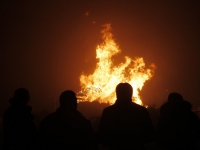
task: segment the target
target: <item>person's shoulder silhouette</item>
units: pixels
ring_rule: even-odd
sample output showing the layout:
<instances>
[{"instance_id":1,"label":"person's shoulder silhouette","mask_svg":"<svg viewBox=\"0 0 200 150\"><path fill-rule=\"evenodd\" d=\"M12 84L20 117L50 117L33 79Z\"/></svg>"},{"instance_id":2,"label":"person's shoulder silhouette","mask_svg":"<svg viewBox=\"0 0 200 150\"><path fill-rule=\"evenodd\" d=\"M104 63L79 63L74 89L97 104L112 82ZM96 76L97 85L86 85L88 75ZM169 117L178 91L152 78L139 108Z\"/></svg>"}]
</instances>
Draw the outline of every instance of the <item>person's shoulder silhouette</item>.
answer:
<instances>
[{"instance_id":1,"label":"person's shoulder silhouette","mask_svg":"<svg viewBox=\"0 0 200 150\"><path fill-rule=\"evenodd\" d=\"M127 83L121 83L117 85L116 89L116 93L117 99L114 105L108 107L103 110L98 132L99 138L101 144L107 146L111 149L142 149L144 148L144 144L149 142L152 140L153 136L153 130L154 132L153 126L151 122L149 114L146 108L137 104L132 102L132 98L133 90L131 85Z\"/></svg>"},{"instance_id":2,"label":"person's shoulder silhouette","mask_svg":"<svg viewBox=\"0 0 200 150\"><path fill-rule=\"evenodd\" d=\"M187 101L184 100L182 96L178 93L170 93L168 97L168 101L161 106L160 111L161 116L158 123L156 131L157 133L157 140L158 142L161 146L171 150L180 149L180 150L189 149L193 150L197 149L195 143L199 140L200 128L200 122L197 116L191 110L192 105Z\"/></svg>"},{"instance_id":3,"label":"person's shoulder silhouette","mask_svg":"<svg viewBox=\"0 0 200 150\"><path fill-rule=\"evenodd\" d=\"M3 130L4 136L3 149L23 149L21 150L28 149L34 149L35 147L37 130L33 119L34 119L33 115L31 114L32 108L29 106L27 104L30 99L29 92L26 88L20 88L15 90L14 97L10 99L10 103L11 105L5 112L3 116Z\"/></svg>"},{"instance_id":4,"label":"person's shoulder silhouette","mask_svg":"<svg viewBox=\"0 0 200 150\"><path fill-rule=\"evenodd\" d=\"M92 127L90 123L77 109L77 100L76 96L74 92L70 90L67 90L62 93L59 100L60 102L60 107L53 113L47 116L41 123L39 128L40 140L40 146L44 149L53 149L57 150L62 149L94 149L94 133Z\"/></svg>"}]
</instances>

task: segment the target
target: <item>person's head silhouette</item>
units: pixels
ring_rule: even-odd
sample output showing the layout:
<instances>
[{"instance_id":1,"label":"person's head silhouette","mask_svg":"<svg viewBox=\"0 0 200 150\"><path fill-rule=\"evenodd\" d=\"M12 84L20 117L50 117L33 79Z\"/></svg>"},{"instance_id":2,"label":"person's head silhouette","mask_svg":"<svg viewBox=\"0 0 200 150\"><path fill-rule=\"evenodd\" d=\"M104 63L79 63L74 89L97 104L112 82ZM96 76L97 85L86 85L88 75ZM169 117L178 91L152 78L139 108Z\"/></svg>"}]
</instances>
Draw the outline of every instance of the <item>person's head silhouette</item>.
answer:
<instances>
[{"instance_id":1,"label":"person's head silhouette","mask_svg":"<svg viewBox=\"0 0 200 150\"><path fill-rule=\"evenodd\" d=\"M116 88L116 95L118 100L128 101L126 100L131 101L132 101L133 88L132 87L129 83L119 83Z\"/></svg>"},{"instance_id":2,"label":"person's head silhouette","mask_svg":"<svg viewBox=\"0 0 200 150\"><path fill-rule=\"evenodd\" d=\"M168 102L171 103L178 103L183 101L183 98L181 94L177 93L170 93L168 97Z\"/></svg>"},{"instance_id":3,"label":"person's head silhouette","mask_svg":"<svg viewBox=\"0 0 200 150\"><path fill-rule=\"evenodd\" d=\"M10 103L13 105L22 105L23 106L27 104L30 99L29 91L27 89L23 88L19 88L15 90L13 98L10 99Z\"/></svg>"},{"instance_id":4,"label":"person's head silhouette","mask_svg":"<svg viewBox=\"0 0 200 150\"><path fill-rule=\"evenodd\" d=\"M76 95L73 91L69 90L68 90L66 91L65 91L61 94L59 99L60 103L60 107L63 108L73 109L77 109L77 100Z\"/></svg>"}]
</instances>

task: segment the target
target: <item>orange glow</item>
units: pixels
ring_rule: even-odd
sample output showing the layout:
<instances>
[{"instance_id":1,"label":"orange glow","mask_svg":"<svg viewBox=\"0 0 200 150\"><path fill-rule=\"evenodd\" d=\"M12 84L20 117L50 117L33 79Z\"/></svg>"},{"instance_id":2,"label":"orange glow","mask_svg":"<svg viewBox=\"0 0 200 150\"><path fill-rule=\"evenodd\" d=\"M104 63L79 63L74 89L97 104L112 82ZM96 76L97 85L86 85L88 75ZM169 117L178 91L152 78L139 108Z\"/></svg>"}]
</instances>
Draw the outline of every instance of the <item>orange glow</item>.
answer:
<instances>
[{"instance_id":1,"label":"orange glow","mask_svg":"<svg viewBox=\"0 0 200 150\"><path fill-rule=\"evenodd\" d=\"M89 16L89 11L88 11L84 14L87 16Z\"/></svg>"},{"instance_id":2,"label":"orange glow","mask_svg":"<svg viewBox=\"0 0 200 150\"><path fill-rule=\"evenodd\" d=\"M94 71L93 74L88 75L82 74L80 77L80 81L81 91L77 94L80 101L87 101L91 102L94 101L98 101L101 103L107 103L112 104L116 101L115 89L117 85L121 82L127 82L132 85L133 89L133 101L138 104L143 105L139 95L139 92L142 88L145 82L152 77L154 73L155 66L153 63L149 69L145 69L145 64L143 58L138 58L132 59L125 55L125 62L120 64L116 66L113 63L113 56L117 54L121 51L116 43L113 38L113 34L111 32L111 24L106 24L101 32L103 41L100 45L97 45L96 52L96 58L98 62Z\"/></svg>"}]
</instances>

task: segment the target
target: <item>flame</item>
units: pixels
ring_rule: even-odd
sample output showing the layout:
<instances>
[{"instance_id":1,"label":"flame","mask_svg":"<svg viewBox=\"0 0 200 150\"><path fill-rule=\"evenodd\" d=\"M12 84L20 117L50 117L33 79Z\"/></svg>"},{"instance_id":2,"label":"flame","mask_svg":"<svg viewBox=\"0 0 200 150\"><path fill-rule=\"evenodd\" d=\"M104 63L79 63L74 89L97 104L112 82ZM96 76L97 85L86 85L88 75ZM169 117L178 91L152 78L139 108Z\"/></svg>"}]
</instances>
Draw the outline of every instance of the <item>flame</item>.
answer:
<instances>
[{"instance_id":1,"label":"flame","mask_svg":"<svg viewBox=\"0 0 200 150\"><path fill-rule=\"evenodd\" d=\"M125 55L125 62L118 65L119 66L114 66L112 59L113 56L117 54L121 51L116 43L113 38L113 34L111 32L111 24L107 24L102 26L105 27L101 31L103 42L99 45L97 45L96 52L96 59L98 59L98 63L96 64L96 68L93 74L87 75L83 73L80 77L80 81L81 91L76 95L80 101L87 101L91 102L94 101L98 101L101 103L107 103L112 104L116 101L115 90L116 86L121 82L127 82L132 85L133 89L133 102L138 104L143 105L139 95L139 90L141 90L145 82L152 77L154 73L155 66L153 63L149 69L145 69L145 64L143 58L138 58L132 59Z\"/></svg>"}]
</instances>

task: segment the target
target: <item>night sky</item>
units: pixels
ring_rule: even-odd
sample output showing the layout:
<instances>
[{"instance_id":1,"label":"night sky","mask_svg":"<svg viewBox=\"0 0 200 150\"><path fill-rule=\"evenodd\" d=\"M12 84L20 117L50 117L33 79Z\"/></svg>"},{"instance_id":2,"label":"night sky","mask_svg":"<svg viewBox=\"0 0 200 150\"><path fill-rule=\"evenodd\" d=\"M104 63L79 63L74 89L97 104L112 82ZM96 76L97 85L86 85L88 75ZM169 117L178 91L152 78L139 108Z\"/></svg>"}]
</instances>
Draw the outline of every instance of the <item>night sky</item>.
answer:
<instances>
[{"instance_id":1,"label":"night sky","mask_svg":"<svg viewBox=\"0 0 200 150\"><path fill-rule=\"evenodd\" d=\"M79 77L83 71L86 74L92 74L96 65L95 52L96 46L102 42L100 33L103 24L110 23L113 29L114 38L123 52L113 58L124 62L124 56L135 57L143 57L147 68L154 62L157 68L154 75L150 80L146 82L140 94L144 104L154 104L159 107L165 101L170 92L179 92L184 98L192 103L195 110L200 104L200 2L197 0L192 0L177 2L173 0L166 1L162 0L125 0L121 1L111 0L104 1L92 0L71 0L25 1L4 0L0 1L1 19L0 75L0 115L4 112L9 105L9 100L13 95L15 89L22 87L27 88L30 92L31 99L30 104L35 112L43 110L54 110L56 101L57 105L59 96L64 90L70 89L76 92L80 91Z\"/></svg>"}]
</instances>

